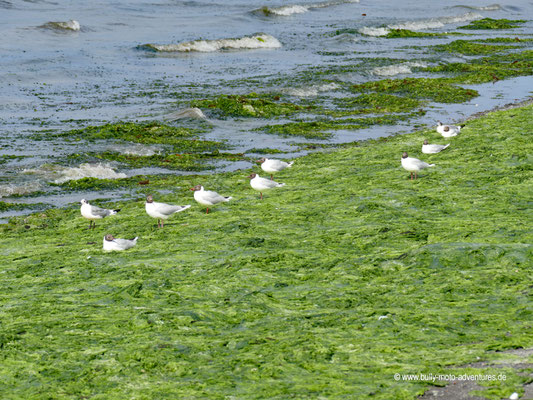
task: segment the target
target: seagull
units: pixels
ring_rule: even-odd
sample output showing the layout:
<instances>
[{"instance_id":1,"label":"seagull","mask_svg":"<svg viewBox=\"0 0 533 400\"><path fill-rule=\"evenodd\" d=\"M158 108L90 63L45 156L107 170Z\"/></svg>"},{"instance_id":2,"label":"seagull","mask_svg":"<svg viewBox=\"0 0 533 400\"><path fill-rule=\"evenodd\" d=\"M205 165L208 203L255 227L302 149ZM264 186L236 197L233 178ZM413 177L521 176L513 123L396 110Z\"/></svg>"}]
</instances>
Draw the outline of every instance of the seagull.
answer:
<instances>
[{"instance_id":1,"label":"seagull","mask_svg":"<svg viewBox=\"0 0 533 400\"><path fill-rule=\"evenodd\" d=\"M191 207L191 205L180 206L176 205L172 205L164 203L154 202L152 195L148 195L146 198L145 208L148 215L154 218L158 218L158 227L164 227L164 220L168 218L175 213L183 211Z\"/></svg>"},{"instance_id":2,"label":"seagull","mask_svg":"<svg viewBox=\"0 0 533 400\"><path fill-rule=\"evenodd\" d=\"M422 148L422 153L429 154L433 154L438 153L447 148L450 144L443 145L433 144L428 144L428 140L424 140Z\"/></svg>"},{"instance_id":3,"label":"seagull","mask_svg":"<svg viewBox=\"0 0 533 400\"><path fill-rule=\"evenodd\" d=\"M414 158L408 156L407 152L403 152L401 162L403 168L411 173L411 181L413 178L413 172L416 180L417 177L417 172L428 167L432 167L436 164L429 164L418 159Z\"/></svg>"},{"instance_id":4,"label":"seagull","mask_svg":"<svg viewBox=\"0 0 533 400\"><path fill-rule=\"evenodd\" d=\"M209 206L212 206L222 202L230 201L233 197L225 197L213 191L208 191L204 190L204 187L200 185L196 185L196 186L190 189L190 190L194 191L194 199L200 204L207 206L206 213L207 215L209 211Z\"/></svg>"},{"instance_id":5,"label":"seagull","mask_svg":"<svg viewBox=\"0 0 533 400\"><path fill-rule=\"evenodd\" d=\"M94 220L104 218L108 216L117 214L121 209L110 210L112 209L105 209L90 205L86 199L83 199L80 201L81 205L81 215L85 218L90 220L89 229L94 228L95 224Z\"/></svg>"},{"instance_id":6,"label":"seagull","mask_svg":"<svg viewBox=\"0 0 533 400\"><path fill-rule=\"evenodd\" d=\"M465 126L465 125L456 126L452 125L444 125L440 122L438 122L437 131L439 133L444 137L452 137L457 136L461 129L461 128Z\"/></svg>"},{"instance_id":7,"label":"seagull","mask_svg":"<svg viewBox=\"0 0 533 400\"><path fill-rule=\"evenodd\" d=\"M103 251L119 251L126 250L136 245L138 237L130 240L126 239L115 238L110 234L104 235L103 246Z\"/></svg>"},{"instance_id":8,"label":"seagull","mask_svg":"<svg viewBox=\"0 0 533 400\"><path fill-rule=\"evenodd\" d=\"M287 162L275 159L262 158L257 161L262 164L261 165L262 170L266 172L271 174L271 181L273 178L272 174L283 170L288 167L291 167L294 162L294 161L287 163Z\"/></svg>"},{"instance_id":9,"label":"seagull","mask_svg":"<svg viewBox=\"0 0 533 400\"><path fill-rule=\"evenodd\" d=\"M285 183L278 183L272 180L269 180L265 178L261 178L258 174L253 173L247 177L250 179L250 184L252 188L260 192L260 197L262 200L262 192L276 187L280 187L285 186Z\"/></svg>"}]
</instances>

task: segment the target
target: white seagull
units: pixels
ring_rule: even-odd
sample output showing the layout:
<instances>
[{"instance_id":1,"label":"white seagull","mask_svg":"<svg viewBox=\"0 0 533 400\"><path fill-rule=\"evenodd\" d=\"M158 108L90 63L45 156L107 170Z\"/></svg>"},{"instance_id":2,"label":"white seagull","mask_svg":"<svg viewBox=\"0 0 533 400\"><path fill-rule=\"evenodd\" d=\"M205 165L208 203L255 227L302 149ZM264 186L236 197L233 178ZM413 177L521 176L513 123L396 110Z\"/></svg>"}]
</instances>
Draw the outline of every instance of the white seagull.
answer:
<instances>
[{"instance_id":1,"label":"white seagull","mask_svg":"<svg viewBox=\"0 0 533 400\"><path fill-rule=\"evenodd\" d=\"M145 209L148 215L154 218L158 218L158 227L164 227L164 220L168 218L175 213L183 211L191 207L191 205L180 206L176 205L172 205L164 203L155 202L151 194L146 197Z\"/></svg>"},{"instance_id":2,"label":"white seagull","mask_svg":"<svg viewBox=\"0 0 533 400\"><path fill-rule=\"evenodd\" d=\"M253 173L247 177L250 178L250 184L253 189L260 192L260 197L262 200L262 192L276 187L280 187L285 186L285 183L278 183L272 180L269 180L265 178L261 178L258 174Z\"/></svg>"},{"instance_id":3,"label":"white seagull","mask_svg":"<svg viewBox=\"0 0 533 400\"><path fill-rule=\"evenodd\" d=\"M287 164L287 162L275 159L262 158L257 161L262 164L261 165L262 170L266 172L271 174L271 181L273 178L272 174L284 170L284 169L292 166L294 162L295 161L289 162Z\"/></svg>"},{"instance_id":4,"label":"white seagull","mask_svg":"<svg viewBox=\"0 0 533 400\"><path fill-rule=\"evenodd\" d=\"M457 136L461 129L464 125L457 126L451 125L444 125L440 122L438 122L437 131L439 133L444 137L452 137Z\"/></svg>"},{"instance_id":5,"label":"white seagull","mask_svg":"<svg viewBox=\"0 0 533 400\"><path fill-rule=\"evenodd\" d=\"M121 209L110 210L112 209L105 209L90 205L86 199L83 199L80 201L81 205L81 215L85 218L90 220L89 229L94 228L95 224L94 220L104 218L108 216L117 214Z\"/></svg>"},{"instance_id":6,"label":"white seagull","mask_svg":"<svg viewBox=\"0 0 533 400\"><path fill-rule=\"evenodd\" d=\"M103 246L103 251L119 251L126 250L136 245L138 237L130 240L126 239L115 238L110 234L104 235Z\"/></svg>"},{"instance_id":7,"label":"white seagull","mask_svg":"<svg viewBox=\"0 0 533 400\"><path fill-rule=\"evenodd\" d=\"M212 206L222 202L226 202L231 200L232 198L231 196L225 197L213 191L208 191L204 190L204 187L200 185L196 185L196 186L190 189L190 190L194 191L194 199L200 204L207 206L206 213L207 215L209 211L209 206Z\"/></svg>"},{"instance_id":8,"label":"white seagull","mask_svg":"<svg viewBox=\"0 0 533 400\"><path fill-rule=\"evenodd\" d=\"M447 148L450 144L442 145L434 144L430 144L429 145L428 140L424 140L422 147L422 153L429 154L433 154L438 153Z\"/></svg>"},{"instance_id":9,"label":"white seagull","mask_svg":"<svg viewBox=\"0 0 533 400\"><path fill-rule=\"evenodd\" d=\"M411 173L411 181L413 178L413 172L416 180L417 177L417 172L428 167L434 167L436 164L429 164L418 159L414 158L408 156L407 152L403 152L401 162L403 168Z\"/></svg>"}]
</instances>

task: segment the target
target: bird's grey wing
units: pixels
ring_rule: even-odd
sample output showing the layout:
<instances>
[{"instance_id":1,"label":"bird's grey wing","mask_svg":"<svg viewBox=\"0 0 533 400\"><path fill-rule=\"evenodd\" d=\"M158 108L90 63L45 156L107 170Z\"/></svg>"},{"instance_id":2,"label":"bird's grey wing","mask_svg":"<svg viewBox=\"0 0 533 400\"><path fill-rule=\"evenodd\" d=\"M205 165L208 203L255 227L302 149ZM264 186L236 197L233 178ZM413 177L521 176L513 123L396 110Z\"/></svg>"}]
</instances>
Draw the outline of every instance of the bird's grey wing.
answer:
<instances>
[{"instance_id":1,"label":"bird's grey wing","mask_svg":"<svg viewBox=\"0 0 533 400\"><path fill-rule=\"evenodd\" d=\"M135 241L134 240L120 239L115 239L116 244L121 248L126 249L133 247L135 245Z\"/></svg>"},{"instance_id":2,"label":"bird's grey wing","mask_svg":"<svg viewBox=\"0 0 533 400\"><path fill-rule=\"evenodd\" d=\"M204 192L206 200L211 201L209 202L215 203L220 202L225 200L225 198L219 194L213 191L206 191Z\"/></svg>"},{"instance_id":3,"label":"bird's grey wing","mask_svg":"<svg viewBox=\"0 0 533 400\"><path fill-rule=\"evenodd\" d=\"M157 206L157 211L162 214L165 215L170 215L176 212L181 211L185 208L183 206L166 204L164 203L158 203Z\"/></svg>"},{"instance_id":4,"label":"bird's grey wing","mask_svg":"<svg viewBox=\"0 0 533 400\"><path fill-rule=\"evenodd\" d=\"M107 209L100 208L95 206L91 206L91 214L95 215L103 218L111 214L111 211Z\"/></svg>"}]
</instances>

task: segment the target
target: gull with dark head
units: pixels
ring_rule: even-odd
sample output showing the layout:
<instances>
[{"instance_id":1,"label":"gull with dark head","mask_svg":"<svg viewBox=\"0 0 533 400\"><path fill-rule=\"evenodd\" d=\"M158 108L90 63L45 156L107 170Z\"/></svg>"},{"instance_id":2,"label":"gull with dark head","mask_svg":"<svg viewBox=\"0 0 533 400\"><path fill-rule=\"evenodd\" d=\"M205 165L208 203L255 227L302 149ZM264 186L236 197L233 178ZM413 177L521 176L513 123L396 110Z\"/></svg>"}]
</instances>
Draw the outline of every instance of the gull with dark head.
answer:
<instances>
[{"instance_id":1,"label":"gull with dark head","mask_svg":"<svg viewBox=\"0 0 533 400\"><path fill-rule=\"evenodd\" d=\"M462 127L466 126L465 125L461 125L457 126L453 125L446 125L442 124L439 120L437 128L437 132L441 134L444 137L453 137L458 135Z\"/></svg>"},{"instance_id":2,"label":"gull with dark head","mask_svg":"<svg viewBox=\"0 0 533 400\"><path fill-rule=\"evenodd\" d=\"M133 239L125 239L115 238L112 234L108 234L104 236L103 245L103 251L119 251L126 250L136 245L138 237L136 237Z\"/></svg>"},{"instance_id":3,"label":"gull with dark head","mask_svg":"<svg viewBox=\"0 0 533 400\"><path fill-rule=\"evenodd\" d=\"M266 172L271 174L271 181L273 178L273 173L279 172L293 165L294 161L290 162L287 162L275 159L262 158L257 161L261 164L261 166L262 170Z\"/></svg>"},{"instance_id":4,"label":"gull with dark head","mask_svg":"<svg viewBox=\"0 0 533 400\"><path fill-rule=\"evenodd\" d=\"M423 141L422 149L422 153L429 154L434 154L438 153L447 148L450 144L443 145L435 144L429 144L428 140L427 139Z\"/></svg>"},{"instance_id":5,"label":"gull with dark head","mask_svg":"<svg viewBox=\"0 0 533 400\"><path fill-rule=\"evenodd\" d=\"M253 189L260 192L260 197L262 200L262 192L278 187L285 186L285 183L278 183L272 180L270 180L261 177L257 174L253 173L247 177L250 179L250 184Z\"/></svg>"},{"instance_id":6,"label":"gull with dark head","mask_svg":"<svg viewBox=\"0 0 533 400\"><path fill-rule=\"evenodd\" d=\"M90 220L89 229L93 228L94 230L95 224L94 220L106 218L105 217L117 214L121 209L110 210L112 209L105 209L95 206L90 205L86 199L83 199L80 201L81 205L81 215L85 218Z\"/></svg>"},{"instance_id":7,"label":"gull with dark head","mask_svg":"<svg viewBox=\"0 0 533 400\"><path fill-rule=\"evenodd\" d=\"M155 202L152 195L148 195L146 198L145 209L148 215L154 218L158 218L158 227L164 227L164 220L168 218L175 213L183 211L191 207L191 205L187 205L183 206L166 204L166 203Z\"/></svg>"},{"instance_id":8,"label":"gull with dark head","mask_svg":"<svg viewBox=\"0 0 533 400\"><path fill-rule=\"evenodd\" d=\"M417 173L423 169L430 167L434 167L436 164L429 164L420 160L416 158L408 157L408 152L403 152L401 162L403 168L411 173L411 181L413 178L413 172L416 180L417 177Z\"/></svg>"},{"instance_id":9,"label":"gull with dark head","mask_svg":"<svg viewBox=\"0 0 533 400\"><path fill-rule=\"evenodd\" d=\"M207 206L206 213L207 215L209 212L209 206L212 206L222 202L229 202L232 198L231 196L225 197L213 191L209 191L205 190L203 186L197 185L189 190L194 191L194 198L199 204Z\"/></svg>"}]
</instances>

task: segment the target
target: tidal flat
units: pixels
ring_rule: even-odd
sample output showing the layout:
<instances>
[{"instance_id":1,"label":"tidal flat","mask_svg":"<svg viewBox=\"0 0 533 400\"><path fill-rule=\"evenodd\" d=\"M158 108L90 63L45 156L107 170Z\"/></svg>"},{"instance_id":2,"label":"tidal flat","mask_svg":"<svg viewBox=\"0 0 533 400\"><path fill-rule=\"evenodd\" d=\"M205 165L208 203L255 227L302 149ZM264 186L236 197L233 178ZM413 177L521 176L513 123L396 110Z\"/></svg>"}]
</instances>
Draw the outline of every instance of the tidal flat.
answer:
<instances>
[{"instance_id":1,"label":"tidal flat","mask_svg":"<svg viewBox=\"0 0 533 400\"><path fill-rule=\"evenodd\" d=\"M89 230L76 205L12 219L0 228L1 279L0 390L3 399L161 399L165 398L312 399L413 399L425 391L431 383L394 380L394 374L460 374L458 367L477 361L495 359L502 350L533 347L531 200L533 196L531 123L533 108L531 104L466 121L459 137L444 139L432 129L348 145L338 149L328 149L295 159L294 165L274 177L287 186L267 192L261 202L245 178L252 170L196 176L163 175L152 177L142 190L159 201L193 206L169 220L161 230L144 211L144 198L98 205L123 209L118 215L97 222L95 230ZM515 369L504 369L506 381L482 382L484 398L497 399L523 392L522 385L532 380ZM205 214L205 209L195 203L189 188L197 184L234 198ZM412 182L399 164L402 152L437 165ZM103 253L102 240L106 233L125 238L140 236L136 247L120 253ZM420 152L423 140L452 145L441 154L425 155ZM472 373L486 373L470 367Z\"/></svg>"}]
</instances>

